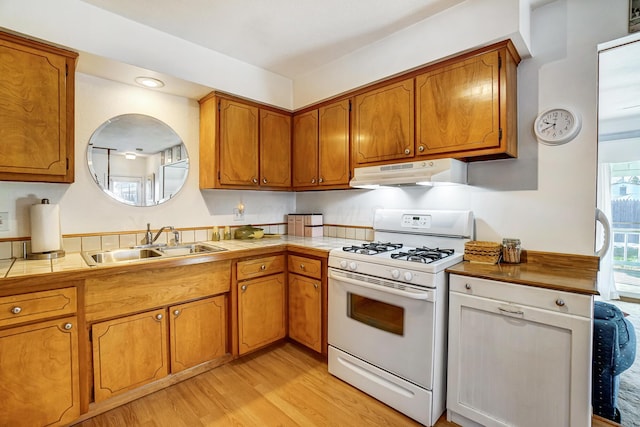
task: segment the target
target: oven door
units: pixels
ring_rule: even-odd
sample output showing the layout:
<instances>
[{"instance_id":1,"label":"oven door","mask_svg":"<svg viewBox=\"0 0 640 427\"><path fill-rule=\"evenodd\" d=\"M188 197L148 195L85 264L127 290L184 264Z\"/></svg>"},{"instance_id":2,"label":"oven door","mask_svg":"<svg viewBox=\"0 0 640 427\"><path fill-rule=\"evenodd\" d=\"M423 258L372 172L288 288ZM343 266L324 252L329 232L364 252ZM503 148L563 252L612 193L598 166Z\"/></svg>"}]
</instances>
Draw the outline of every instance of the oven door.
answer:
<instances>
[{"instance_id":1,"label":"oven door","mask_svg":"<svg viewBox=\"0 0 640 427\"><path fill-rule=\"evenodd\" d=\"M427 389L432 390L435 307L436 289L414 289L402 290L383 285L394 283L380 278L329 268L328 310L328 343L332 346Z\"/></svg>"}]
</instances>

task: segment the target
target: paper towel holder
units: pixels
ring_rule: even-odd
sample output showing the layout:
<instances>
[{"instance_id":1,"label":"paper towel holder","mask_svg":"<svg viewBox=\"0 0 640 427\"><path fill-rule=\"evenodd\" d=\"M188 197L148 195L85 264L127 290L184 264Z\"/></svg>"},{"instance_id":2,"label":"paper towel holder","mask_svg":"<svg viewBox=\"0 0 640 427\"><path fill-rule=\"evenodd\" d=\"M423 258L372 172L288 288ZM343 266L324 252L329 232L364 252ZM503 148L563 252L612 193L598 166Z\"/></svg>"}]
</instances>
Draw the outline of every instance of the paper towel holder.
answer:
<instances>
[{"instance_id":1,"label":"paper towel holder","mask_svg":"<svg viewBox=\"0 0 640 427\"><path fill-rule=\"evenodd\" d=\"M65 256L65 252L62 248L58 250L50 251L35 253L30 253L26 254L26 259L31 260L39 260L54 259L61 258ZM49 199L44 198L41 201L42 204L49 204Z\"/></svg>"}]
</instances>

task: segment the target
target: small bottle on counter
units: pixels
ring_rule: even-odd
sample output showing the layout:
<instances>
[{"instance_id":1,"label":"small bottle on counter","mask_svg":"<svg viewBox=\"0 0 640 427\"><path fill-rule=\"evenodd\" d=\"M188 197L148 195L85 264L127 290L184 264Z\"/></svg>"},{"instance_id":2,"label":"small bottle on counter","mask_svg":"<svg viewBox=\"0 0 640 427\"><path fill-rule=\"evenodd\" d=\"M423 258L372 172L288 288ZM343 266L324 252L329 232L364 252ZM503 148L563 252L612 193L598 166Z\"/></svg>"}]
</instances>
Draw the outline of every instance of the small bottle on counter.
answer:
<instances>
[{"instance_id":1,"label":"small bottle on counter","mask_svg":"<svg viewBox=\"0 0 640 427\"><path fill-rule=\"evenodd\" d=\"M224 231L224 240L229 240L231 239L231 235L230 228L229 226L225 226Z\"/></svg>"},{"instance_id":2,"label":"small bottle on counter","mask_svg":"<svg viewBox=\"0 0 640 427\"><path fill-rule=\"evenodd\" d=\"M502 261L506 263L520 263L521 253L521 243L520 239L514 238L504 238L502 244Z\"/></svg>"},{"instance_id":3,"label":"small bottle on counter","mask_svg":"<svg viewBox=\"0 0 640 427\"><path fill-rule=\"evenodd\" d=\"M214 226L212 232L212 240L215 241L219 241L220 239L219 230L218 226Z\"/></svg>"}]
</instances>

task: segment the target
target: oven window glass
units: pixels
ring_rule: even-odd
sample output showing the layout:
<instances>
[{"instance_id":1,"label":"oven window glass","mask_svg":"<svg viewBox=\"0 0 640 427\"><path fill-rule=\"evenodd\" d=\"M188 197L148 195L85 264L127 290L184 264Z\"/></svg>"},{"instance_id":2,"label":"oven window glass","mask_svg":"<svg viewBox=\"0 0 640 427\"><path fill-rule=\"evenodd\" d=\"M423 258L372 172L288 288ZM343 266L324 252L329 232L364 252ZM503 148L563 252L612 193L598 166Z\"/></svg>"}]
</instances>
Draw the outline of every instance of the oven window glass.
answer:
<instances>
[{"instance_id":1,"label":"oven window glass","mask_svg":"<svg viewBox=\"0 0 640 427\"><path fill-rule=\"evenodd\" d=\"M404 335L404 308L396 306L351 293L348 293L348 316L353 319L366 324L375 328L399 335Z\"/></svg>"}]
</instances>

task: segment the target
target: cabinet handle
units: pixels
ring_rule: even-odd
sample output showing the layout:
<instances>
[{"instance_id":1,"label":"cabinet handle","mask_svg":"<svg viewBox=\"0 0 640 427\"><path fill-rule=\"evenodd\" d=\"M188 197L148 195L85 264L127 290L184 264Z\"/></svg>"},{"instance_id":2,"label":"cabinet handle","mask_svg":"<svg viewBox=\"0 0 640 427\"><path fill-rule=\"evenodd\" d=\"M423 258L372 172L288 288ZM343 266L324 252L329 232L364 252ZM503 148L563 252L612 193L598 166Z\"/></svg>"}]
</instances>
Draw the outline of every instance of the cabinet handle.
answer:
<instances>
[{"instance_id":1,"label":"cabinet handle","mask_svg":"<svg viewBox=\"0 0 640 427\"><path fill-rule=\"evenodd\" d=\"M322 183L324 181L322 177L320 178L319 179L319 183Z\"/></svg>"},{"instance_id":2,"label":"cabinet handle","mask_svg":"<svg viewBox=\"0 0 640 427\"><path fill-rule=\"evenodd\" d=\"M265 185L267 183L267 179L265 178L263 178L262 181Z\"/></svg>"},{"instance_id":3,"label":"cabinet handle","mask_svg":"<svg viewBox=\"0 0 640 427\"><path fill-rule=\"evenodd\" d=\"M252 181L253 184L257 184L258 182L259 181L255 178L253 178Z\"/></svg>"},{"instance_id":4,"label":"cabinet handle","mask_svg":"<svg viewBox=\"0 0 640 427\"><path fill-rule=\"evenodd\" d=\"M516 315L520 316L524 316L524 312L520 310L516 311L513 311L501 308L502 307L498 307L499 311L505 314Z\"/></svg>"},{"instance_id":5,"label":"cabinet handle","mask_svg":"<svg viewBox=\"0 0 640 427\"><path fill-rule=\"evenodd\" d=\"M411 150L407 148L407 149L404 150L404 154L408 155L411 154Z\"/></svg>"},{"instance_id":6,"label":"cabinet handle","mask_svg":"<svg viewBox=\"0 0 640 427\"><path fill-rule=\"evenodd\" d=\"M242 291L245 292L247 288L247 287L246 285L242 285L241 288Z\"/></svg>"},{"instance_id":7,"label":"cabinet handle","mask_svg":"<svg viewBox=\"0 0 640 427\"><path fill-rule=\"evenodd\" d=\"M316 179L314 178L312 178L311 181L312 184L315 184L316 183Z\"/></svg>"},{"instance_id":8,"label":"cabinet handle","mask_svg":"<svg viewBox=\"0 0 640 427\"><path fill-rule=\"evenodd\" d=\"M179 316L180 314L180 310L176 309L173 313L175 317Z\"/></svg>"},{"instance_id":9,"label":"cabinet handle","mask_svg":"<svg viewBox=\"0 0 640 427\"><path fill-rule=\"evenodd\" d=\"M22 309L21 307L17 306L16 306L11 309L11 313L16 314L17 314L21 313Z\"/></svg>"},{"instance_id":10,"label":"cabinet handle","mask_svg":"<svg viewBox=\"0 0 640 427\"><path fill-rule=\"evenodd\" d=\"M260 269L263 271L266 270L266 265L262 264L264 265L261 265Z\"/></svg>"},{"instance_id":11,"label":"cabinet handle","mask_svg":"<svg viewBox=\"0 0 640 427\"><path fill-rule=\"evenodd\" d=\"M421 145L420 147L419 145L418 151L420 152L424 152L425 148L425 147Z\"/></svg>"},{"instance_id":12,"label":"cabinet handle","mask_svg":"<svg viewBox=\"0 0 640 427\"><path fill-rule=\"evenodd\" d=\"M465 289L470 290L471 290L471 285L467 283L465 285Z\"/></svg>"},{"instance_id":13,"label":"cabinet handle","mask_svg":"<svg viewBox=\"0 0 640 427\"><path fill-rule=\"evenodd\" d=\"M159 321L162 320L163 316L162 314L157 314L155 317L155 319Z\"/></svg>"},{"instance_id":14,"label":"cabinet handle","mask_svg":"<svg viewBox=\"0 0 640 427\"><path fill-rule=\"evenodd\" d=\"M73 326L71 323L65 323L67 324L63 324L65 325L63 326L65 330L71 330Z\"/></svg>"},{"instance_id":15,"label":"cabinet handle","mask_svg":"<svg viewBox=\"0 0 640 427\"><path fill-rule=\"evenodd\" d=\"M557 306L561 307L565 306L565 303L563 299L559 298L555 301L555 302Z\"/></svg>"}]
</instances>

